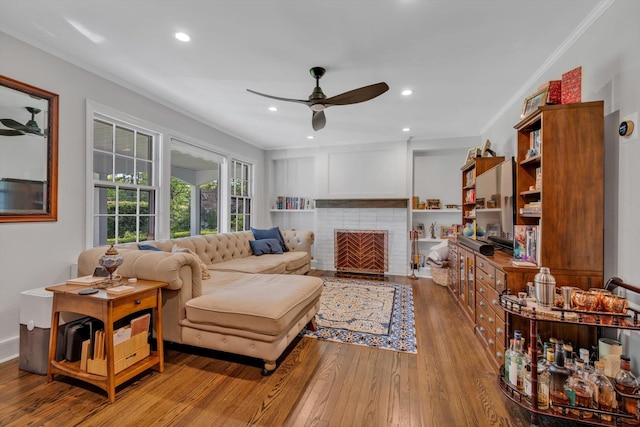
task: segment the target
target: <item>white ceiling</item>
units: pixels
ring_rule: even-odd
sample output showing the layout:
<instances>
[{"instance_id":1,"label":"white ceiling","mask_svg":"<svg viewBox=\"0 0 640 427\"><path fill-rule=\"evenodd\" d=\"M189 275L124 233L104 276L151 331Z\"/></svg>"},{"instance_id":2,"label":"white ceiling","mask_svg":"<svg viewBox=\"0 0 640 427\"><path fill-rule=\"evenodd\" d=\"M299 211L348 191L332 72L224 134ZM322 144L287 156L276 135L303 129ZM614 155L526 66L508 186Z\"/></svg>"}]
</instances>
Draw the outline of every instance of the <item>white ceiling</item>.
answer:
<instances>
[{"instance_id":1,"label":"white ceiling","mask_svg":"<svg viewBox=\"0 0 640 427\"><path fill-rule=\"evenodd\" d=\"M189 0L0 0L0 30L171 106L202 121L264 149L398 141L432 139L479 135L505 107L524 100L528 86L541 83L536 77L547 62L585 25L605 0L291 0L219 1ZM288 98L306 99L316 85L308 70L315 65L328 69L320 84L327 97L381 81L389 83L390 91L366 103L328 108L326 128L315 133L311 128L311 111L302 104L277 101L250 94L246 89ZM189 33L193 40L185 44L172 37L177 30ZM399 94L406 87L414 91L409 98ZM274 104L280 111L273 113L266 109ZM402 127L411 127L411 132L402 132Z\"/></svg>"}]
</instances>

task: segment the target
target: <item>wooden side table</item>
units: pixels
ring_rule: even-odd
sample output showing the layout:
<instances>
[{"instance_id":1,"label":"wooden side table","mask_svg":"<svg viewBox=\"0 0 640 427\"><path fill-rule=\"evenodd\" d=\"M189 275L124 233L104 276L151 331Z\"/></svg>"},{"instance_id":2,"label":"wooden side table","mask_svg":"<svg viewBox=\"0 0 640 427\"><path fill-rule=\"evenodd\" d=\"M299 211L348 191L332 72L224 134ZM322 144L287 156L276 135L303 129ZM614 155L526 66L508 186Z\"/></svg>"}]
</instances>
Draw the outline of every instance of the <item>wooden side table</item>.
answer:
<instances>
[{"instance_id":1,"label":"wooden side table","mask_svg":"<svg viewBox=\"0 0 640 427\"><path fill-rule=\"evenodd\" d=\"M87 382L97 386L106 391L110 402L115 402L115 387L121 384L150 368L157 366L159 372L164 372L164 360L162 326L162 306L161 289L168 283L143 280L139 280L134 284L127 284L134 287L134 291L121 295L109 295L104 288L91 295L78 295L79 290L87 289L87 286L68 284L55 285L45 289L53 292L52 314L47 381L52 382L55 374L60 374ZM59 361L55 360L60 312L72 312L93 317L100 320L104 323L107 370L106 376L94 374L80 369L80 362ZM114 322L127 316L145 309L155 309L155 327L157 343L157 350L151 352L149 356L118 373L115 373L114 362Z\"/></svg>"}]
</instances>

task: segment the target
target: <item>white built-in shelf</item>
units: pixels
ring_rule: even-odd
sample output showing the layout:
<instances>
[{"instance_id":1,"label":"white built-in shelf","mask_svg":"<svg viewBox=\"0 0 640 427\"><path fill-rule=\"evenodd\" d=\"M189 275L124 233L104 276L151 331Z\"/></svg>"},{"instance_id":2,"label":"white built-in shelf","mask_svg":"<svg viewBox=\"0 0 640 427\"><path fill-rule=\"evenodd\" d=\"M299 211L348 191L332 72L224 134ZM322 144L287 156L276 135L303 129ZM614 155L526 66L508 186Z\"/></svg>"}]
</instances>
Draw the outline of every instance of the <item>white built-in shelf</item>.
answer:
<instances>
[{"instance_id":1,"label":"white built-in shelf","mask_svg":"<svg viewBox=\"0 0 640 427\"><path fill-rule=\"evenodd\" d=\"M461 214L463 210L459 209L413 209L412 212L415 213L452 213Z\"/></svg>"},{"instance_id":2,"label":"white built-in shelf","mask_svg":"<svg viewBox=\"0 0 640 427\"><path fill-rule=\"evenodd\" d=\"M438 243L443 241L447 239L434 238L436 239L428 238L420 238L419 237L418 242L425 242Z\"/></svg>"},{"instance_id":3,"label":"white built-in shelf","mask_svg":"<svg viewBox=\"0 0 640 427\"><path fill-rule=\"evenodd\" d=\"M299 213L303 212L308 213L314 212L314 209L271 209L270 212L284 212Z\"/></svg>"}]
</instances>

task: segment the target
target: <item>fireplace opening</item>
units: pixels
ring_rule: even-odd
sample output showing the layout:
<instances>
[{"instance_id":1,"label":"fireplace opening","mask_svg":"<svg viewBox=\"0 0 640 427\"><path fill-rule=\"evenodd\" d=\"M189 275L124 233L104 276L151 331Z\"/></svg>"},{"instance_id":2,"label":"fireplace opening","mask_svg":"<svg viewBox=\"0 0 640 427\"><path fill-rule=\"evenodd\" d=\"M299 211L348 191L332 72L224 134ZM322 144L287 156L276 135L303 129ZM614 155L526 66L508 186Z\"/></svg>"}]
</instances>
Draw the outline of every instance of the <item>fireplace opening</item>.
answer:
<instances>
[{"instance_id":1,"label":"fireplace opening","mask_svg":"<svg viewBox=\"0 0 640 427\"><path fill-rule=\"evenodd\" d=\"M335 253L335 257L334 261L336 270L339 272L374 274L383 275L388 269L388 230L334 230L335 242L334 249Z\"/></svg>"}]
</instances>

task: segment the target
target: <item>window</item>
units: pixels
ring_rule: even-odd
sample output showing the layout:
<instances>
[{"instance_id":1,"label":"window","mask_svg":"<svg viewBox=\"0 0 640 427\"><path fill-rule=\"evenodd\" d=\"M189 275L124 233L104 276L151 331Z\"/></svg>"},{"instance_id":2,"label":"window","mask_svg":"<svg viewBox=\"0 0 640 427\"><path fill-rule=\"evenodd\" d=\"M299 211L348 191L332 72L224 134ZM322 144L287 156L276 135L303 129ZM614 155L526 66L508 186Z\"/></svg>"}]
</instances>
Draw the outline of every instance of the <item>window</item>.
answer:
<instances>
[{"instance_id":1,"label":"window","mask_svg":"<svg viewBox=\"0 0 640 427\"><path fill-rule=\"evenodd\" d=\"M235 160L231 160L230 200L230 231L238 231L249 230L251 226L251 195L252 191L251 184L251 165Z\"/></svg>"},{"instance_id":2,"label":"window","mask_svg":"<svg viewBox=\"0 0 640 427\"><path fill-rule=\"evenodd\" d=\"M226 170L224 157L201 146L171 138L171 179L170 202L170 237L175 238L194 235L213 234L219 232L220 186L220 175Z\"/></svg>"},{"instance_id":3,"label":"window","mask_svg":"<svg viewBox=\"0 0 640 427\"><path fill-rule=\"evenodd\" d=\"M153 239L156 233L157 217L157 197L158 192L156 170L157 134L105 117L94 114L93 129L93 245L115 244Z\"/></svg>"}]
</instances>

